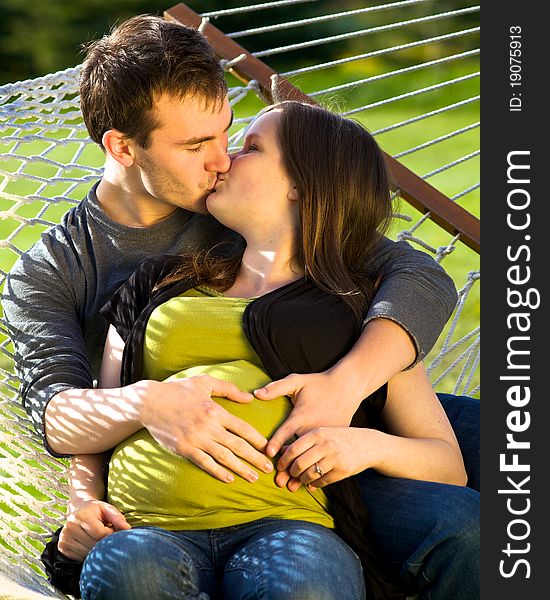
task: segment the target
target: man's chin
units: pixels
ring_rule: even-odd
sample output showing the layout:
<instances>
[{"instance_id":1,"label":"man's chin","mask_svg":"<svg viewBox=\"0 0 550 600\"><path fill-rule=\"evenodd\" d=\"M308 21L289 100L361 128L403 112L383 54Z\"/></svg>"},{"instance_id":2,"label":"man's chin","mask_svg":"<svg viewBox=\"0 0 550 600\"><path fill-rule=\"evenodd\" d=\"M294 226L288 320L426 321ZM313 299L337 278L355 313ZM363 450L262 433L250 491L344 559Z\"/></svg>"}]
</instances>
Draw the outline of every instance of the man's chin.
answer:
<instances>
[{"instance_id":1,"label":"man's chin","mask_svg":"<svg viewBox=\"0 0 550 600\"><path fill-rule=\"evenodd\" d=\"M207 203L207 199L210 192L209 192L197 200L194 204L192 209L188 209L196 213L205 215L208 214Z\"/></svg>"}]
</instances>

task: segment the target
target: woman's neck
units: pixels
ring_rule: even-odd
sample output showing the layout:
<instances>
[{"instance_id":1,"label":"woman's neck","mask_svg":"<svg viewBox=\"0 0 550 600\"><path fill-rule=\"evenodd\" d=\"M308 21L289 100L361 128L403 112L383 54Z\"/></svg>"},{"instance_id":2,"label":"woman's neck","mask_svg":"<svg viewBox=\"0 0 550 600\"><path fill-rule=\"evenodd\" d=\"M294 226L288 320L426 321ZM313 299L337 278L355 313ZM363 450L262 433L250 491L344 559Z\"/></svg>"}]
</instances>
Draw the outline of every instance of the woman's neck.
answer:
<instances>
[{"instance_id":1,"label":"woman's neck","mask_svg":"<svg viewBox=\"0 0 550 600\"><path fill-rule=\"evenodd\" d=\"M297 263L295 259L296 254L294 240L275 242L270 240L259 243L247 241L247 246L244 252L240 268L234 284L223 293L228 296L241 297L253 297L260 296L294 281L303 276L303 270Z\"/></svg>"}]
</instances>

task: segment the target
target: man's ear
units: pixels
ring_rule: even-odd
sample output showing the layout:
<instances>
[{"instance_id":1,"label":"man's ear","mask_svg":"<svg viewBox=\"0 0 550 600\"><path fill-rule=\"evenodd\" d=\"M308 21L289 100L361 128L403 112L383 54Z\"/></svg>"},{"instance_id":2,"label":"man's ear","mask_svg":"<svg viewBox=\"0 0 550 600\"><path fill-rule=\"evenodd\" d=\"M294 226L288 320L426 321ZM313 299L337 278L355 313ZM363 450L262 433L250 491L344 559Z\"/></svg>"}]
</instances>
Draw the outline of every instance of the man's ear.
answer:
<instances>
[{"instance_id":1,"label":"man's ear","mask_svg":"<svg viewBox=\"0 0 550 600\"><path fill-rule=\"evenodd\" d=\"M292 201L296 201L299 200L298 189L297 191L296 185L292 184L291 185L288 195L288 199Z\"/></svg>"},{"instance_id":2,"label":"man's ear","mask_svg":"<svg viewBox=\"0 0 550 600\"><path fill-rule=\"evenodd\" d=\"M131 141L121 132L115 129L112 129L105 132L102 138L102 142L106 152L124 167L131 167L134 163L134 155Z\"/></svg>"}]
</instances>

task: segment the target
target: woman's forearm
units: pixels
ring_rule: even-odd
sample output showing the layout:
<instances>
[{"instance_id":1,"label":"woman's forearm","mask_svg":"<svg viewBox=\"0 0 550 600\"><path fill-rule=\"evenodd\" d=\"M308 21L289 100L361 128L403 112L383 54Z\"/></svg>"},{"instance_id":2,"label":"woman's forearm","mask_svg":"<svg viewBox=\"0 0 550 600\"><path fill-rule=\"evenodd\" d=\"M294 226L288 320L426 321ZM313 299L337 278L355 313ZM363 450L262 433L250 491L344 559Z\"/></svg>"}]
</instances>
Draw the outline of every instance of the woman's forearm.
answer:
<instances>
[{"instance_id":1,"label":"woman's forearm","mask_svg":"<svg viewBox=\"0 0 550 600\"><path fill-rule=\"evenodd\" d=\"M370 468L389 476L461 485L466 484L466 475L458 442L446 415L430 383L422 363L418 363L414 368L399 373L388 382L386 402L381 414L384 431L367 428L349 427L320 423L302 435L286 449L277 464L277 470L306 484L323 485L335 482ZM334 401L330 412L339 414L337 404L343 402L341 394L333 392ZM287 440L292 430L287 428L279 438ZM286 485L283 475L279 475L278 485ZM275 435L285 428L285 422Z\"/></svg>"},{"instance_id":2,"label":"woman's forearm","mask_svg":"<svg viewBox=\"0 0 550 600\"><path fill-rule=\"evenodd\" d=\"M372 467L383 475L457 485L466 485L467 478L461 454L453 445L442 439L432 438L409 438L401 437L374 430L361 430L365 436L368 447L372 448L374 435L375 458L367 459L365 468Z\"/></svg>"},{"instance_id":3,"label":"woman's forearm","mask_svg":"<svg viewBox=\"0 0 550 600\"><path fill-rule=\"evenodd\" d=\"M431 385L423 364L419 363L414 368L400 373L391 379L388 384L386 404L382 412L382 418L385 425L385 433L380 432L380 446L381 454L375 468L388 475L463 485L467 481L459 445L451 425Z\"/></svg>"},{"instance_id":4,"label":"woman's forearm","mask_svg":"<svg viewBox=\"0 0 550 600\"><path fill-rule=\"evenodd\" d=\"M69 496L68 517L60 533L58 543L58 550L67 557L80 562L84 561L90 551L98 541L116 531L130 528L125 516L114 506L108 504L104 501L105 489L103 477L103 467L105 459L105 454L75 455L72 459L68 480L69 486Z\"/></svg>"},{"instance_id":5,"label":"woman's forearm","mask_svg":"<svg viewBox=\"0 0 550 600\"><path fill-rule=\"evenodd\" d=\"M69 514L78 509L83 503L92 500L104 500L105 488L103 474L103 469L105 458L105 453L98 454L76 455L72 458L68 477L69 499Z\"/></svg>"}]
</instances>

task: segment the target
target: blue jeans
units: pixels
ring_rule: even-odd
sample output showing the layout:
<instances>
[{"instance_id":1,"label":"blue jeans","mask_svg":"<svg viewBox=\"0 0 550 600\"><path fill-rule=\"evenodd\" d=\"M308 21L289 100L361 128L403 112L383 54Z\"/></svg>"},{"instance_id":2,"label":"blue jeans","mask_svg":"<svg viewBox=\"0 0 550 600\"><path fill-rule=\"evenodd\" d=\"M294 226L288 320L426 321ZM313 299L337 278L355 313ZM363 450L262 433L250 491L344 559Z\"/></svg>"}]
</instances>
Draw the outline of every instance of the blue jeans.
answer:
<instances>
[{"instance_id":1,"label":"blue jeans","mask_svg":"<svg viewBox=\"0 0 550 600\"><path fill-rule=\"evenodd\" d=\"M468 478L468 487L480 492L480 401L466 396L457 396L439 393L438 397L453 427L461 449Z\"/></svg>"},{"instance_id":2,"label":"blue jeans","mask_svg":"<svg viewBox=\"0 0 550 600\"><path fill-rule=\"evenodd\" d=\"M84 562L80 582L82 599L149 600L180 599L207 600L214 597L230 600L364 600L366 596L364 580L359 559L338 536L325 527L305 522L276 519L264 519L247 524L219 529L196 531L168 531L153 527L140 527L114 533L96 544Z\"/></svg>"},{"instance_id":3,"label":"blue jeans","mask_svg":"<svg viewBox=\"0 0 550 600\"><path fill-rule=\"evenodd\" d=\"M369 511L369 523L378 547L394 573L411 593L424 600L478 600L480 596L479 585L479 418L480 402L472 398L438 394L456 433L463 455L468 476L468 487L463 487L382 476L372 470L368 470L356 476L363 499Z\"/></svg>"}]
</instances>

